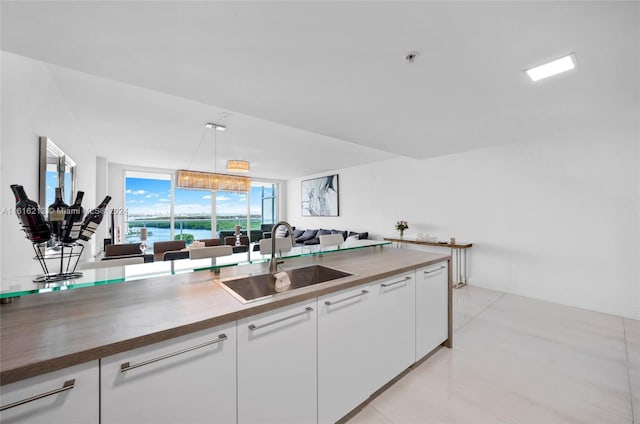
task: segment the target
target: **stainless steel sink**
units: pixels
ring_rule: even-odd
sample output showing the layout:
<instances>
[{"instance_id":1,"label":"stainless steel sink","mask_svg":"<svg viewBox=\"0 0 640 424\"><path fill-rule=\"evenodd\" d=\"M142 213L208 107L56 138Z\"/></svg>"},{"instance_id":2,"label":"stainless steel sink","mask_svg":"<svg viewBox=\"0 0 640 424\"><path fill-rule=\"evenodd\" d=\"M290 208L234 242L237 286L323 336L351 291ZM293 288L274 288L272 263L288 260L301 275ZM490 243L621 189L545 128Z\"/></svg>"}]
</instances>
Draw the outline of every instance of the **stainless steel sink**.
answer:
<instances>
[{"instance_id":1,"label":"stainless steel sink","mask_svg":"<svg viewBox=\"0 0 640 424\"><path fill-rule=\"evenodd\" d=\"M337 279L352 275L352 274L335 269L319 265L315 265L306 267L293 269L285 271L289 277L291 284L285 291L276 291L275 286L275 277L270 274L265 274L224 281L220 282L223 287L238 299L244 303L261 299L271 296L277 293L289 292L296 289Z\"/></svg>"}]
</instances>

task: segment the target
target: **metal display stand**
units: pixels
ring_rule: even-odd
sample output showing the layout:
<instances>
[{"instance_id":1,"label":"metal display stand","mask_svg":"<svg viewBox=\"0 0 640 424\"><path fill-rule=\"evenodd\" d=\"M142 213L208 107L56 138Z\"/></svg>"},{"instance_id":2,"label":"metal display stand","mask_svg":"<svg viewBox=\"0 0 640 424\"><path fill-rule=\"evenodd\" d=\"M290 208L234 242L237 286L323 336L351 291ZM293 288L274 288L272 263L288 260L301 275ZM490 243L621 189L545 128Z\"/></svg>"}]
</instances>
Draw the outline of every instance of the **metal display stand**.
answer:
<instances>
[{"instance_id":1,"label":"metal display stand","mask_svg":"<svg viewBox=\"0 0 640 424\"><path fill-rule=\"evenodd\" d=\"M78 243L60 244L60 250L55 253L50 255L46 255L46 250L40 247L44 244L33 243L32 246L36 255L35 259L39 262L44 274L36 277L32 282L39 283L49 283L62 281L82 277L82 272L76 272L77 265L84 249L84 245ZM53 273L48 269L47 260L59 260L59 272Z\"/></svg>"}]
</instances>

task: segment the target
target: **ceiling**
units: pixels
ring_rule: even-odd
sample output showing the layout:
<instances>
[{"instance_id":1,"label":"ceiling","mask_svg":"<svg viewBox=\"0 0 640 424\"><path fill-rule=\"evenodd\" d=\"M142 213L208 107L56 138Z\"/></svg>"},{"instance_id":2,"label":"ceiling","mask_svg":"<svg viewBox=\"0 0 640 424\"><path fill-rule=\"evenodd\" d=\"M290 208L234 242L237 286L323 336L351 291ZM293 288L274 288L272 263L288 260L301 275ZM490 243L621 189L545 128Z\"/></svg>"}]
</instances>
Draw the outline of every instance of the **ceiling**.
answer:
<instances>
[{"instance_id":1,"label":"ceiling","mask_svg":"<svg viewBox=\"0 0 640 424\"><path fill-rule=\"evenodd\" d=\"M640 90L638 2L587 1L437 2L335 2L313 1L287 2L200 2L1 1L1 49L45 62L79 122L93 135L98 154L118 162L161 167L203 169L211 166L213 134L202 127L206 121L220 121L224 111L232 114L222 121L230 130L218 135L218 168L229 158L251 160L254 175L277 178L302 176L389 158L399 155L420 159L515 142L530 142L559 138L579 131L605 133L612 128L637 137ZM521 70L571 52L576 54L578 66L574 71L533 84ZM403 59L410 50L420 52L414 64Z\"/></svg>"}]
</instances>

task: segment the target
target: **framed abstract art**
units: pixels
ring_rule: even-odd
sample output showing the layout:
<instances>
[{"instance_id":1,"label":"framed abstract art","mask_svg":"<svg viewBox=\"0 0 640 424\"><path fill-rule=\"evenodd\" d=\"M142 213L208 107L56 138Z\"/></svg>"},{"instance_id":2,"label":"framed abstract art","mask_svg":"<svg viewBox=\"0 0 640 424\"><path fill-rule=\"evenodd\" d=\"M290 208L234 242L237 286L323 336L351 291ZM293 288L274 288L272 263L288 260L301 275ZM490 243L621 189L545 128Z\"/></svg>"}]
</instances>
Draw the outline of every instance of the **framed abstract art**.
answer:
<instances>
[{"instance_id":1,"label":"framed abstract art","mask_svg":"<svg viewBox=\"0 0 640 424\"><path fill-rule=\"evenodd\" d=\"M339 216L338 174L326 176L307 180L303 180L301 184L301 198L302 216Z\"/></svg>"}]
</instances>

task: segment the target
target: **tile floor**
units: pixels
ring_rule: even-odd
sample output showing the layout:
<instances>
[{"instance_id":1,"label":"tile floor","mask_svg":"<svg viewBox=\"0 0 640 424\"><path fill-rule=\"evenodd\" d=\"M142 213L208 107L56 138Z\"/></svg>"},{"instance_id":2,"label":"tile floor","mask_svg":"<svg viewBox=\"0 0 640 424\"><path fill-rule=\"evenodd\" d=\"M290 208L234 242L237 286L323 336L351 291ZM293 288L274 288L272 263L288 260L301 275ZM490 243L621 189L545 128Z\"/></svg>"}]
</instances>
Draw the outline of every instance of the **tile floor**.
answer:
<instances>
[{"instance_id":1,"label":"tile floor","mask_svg":"<svg viewBox=\"0 0 640 424\"><path fill-rule=\"evenodd\" d=\"M454 349L441 348L433 356L410 372L365 406L349 423L550 423L640 423L640 321L636 321L470 286L454 291Z\"/></svg>"}]
</instances>

